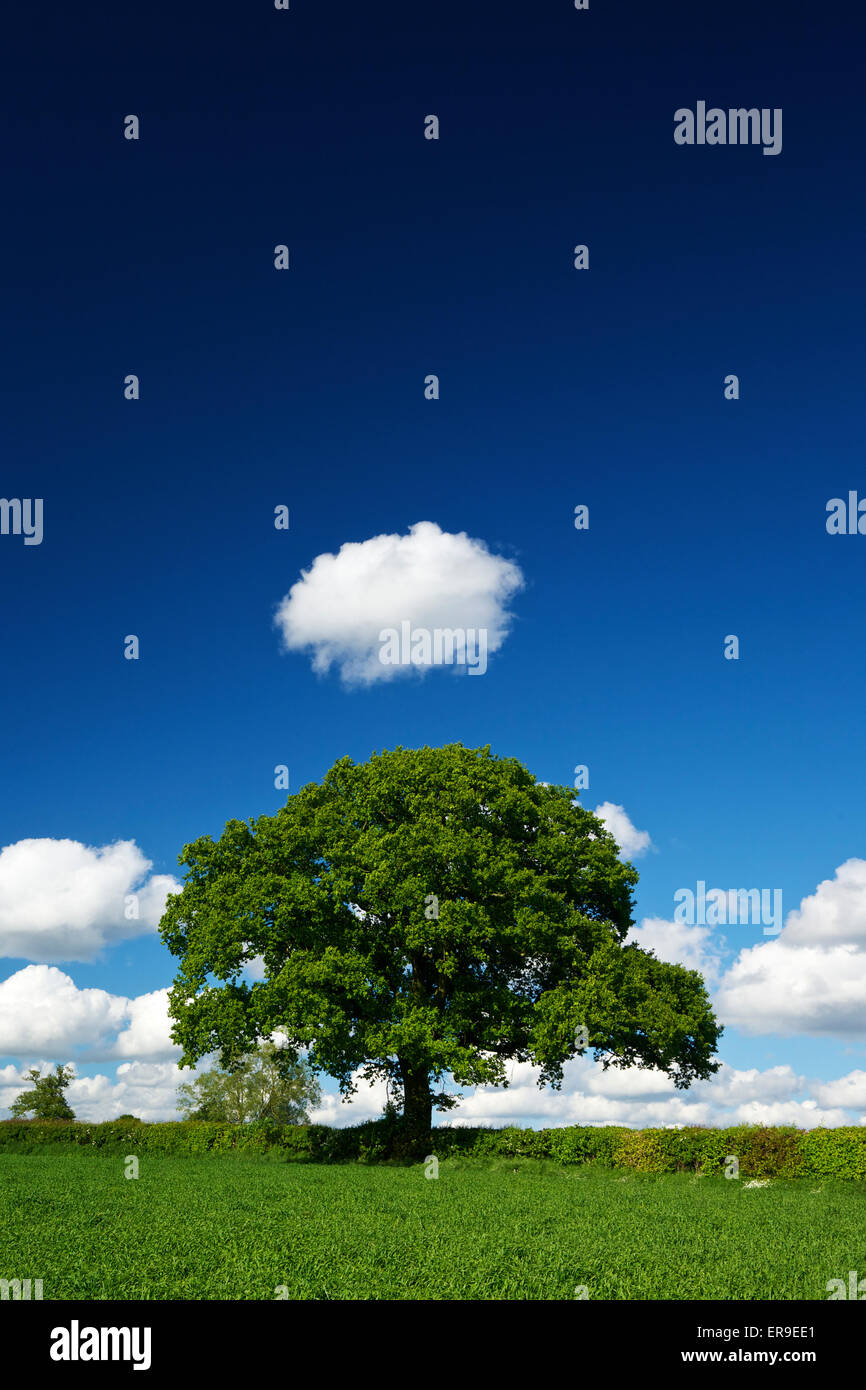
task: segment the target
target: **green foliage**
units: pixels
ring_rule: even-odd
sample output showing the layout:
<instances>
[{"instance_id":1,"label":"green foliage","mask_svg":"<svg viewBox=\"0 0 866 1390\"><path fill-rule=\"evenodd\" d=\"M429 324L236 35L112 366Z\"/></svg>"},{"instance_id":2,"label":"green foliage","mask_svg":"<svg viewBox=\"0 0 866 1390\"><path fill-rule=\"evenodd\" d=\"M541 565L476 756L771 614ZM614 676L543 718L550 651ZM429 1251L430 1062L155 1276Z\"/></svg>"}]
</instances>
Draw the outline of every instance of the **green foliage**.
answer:
<instances>
[{"instance_id":1,"label":"green foliage","mask_svg":"<svg viewBox=\"0 0 866 1390\"><path fill-rule=\"evenodd\" d=\"M821 1178L866 1179L866 1145L863 1127L841 1127L837 1129L813 1129L799 1136L799 1145L803 1169L808 1175Z\"/></svg>"},{"instance_id":2,"label":"green foliage","mask_svg":"<svg viewBox=\"0 0 866 1390\"><path fill-rule=\"evenodd\" d=\"M683 1087L715 1073L718 1029L700 975L623 942L631 926L636 870L620 860L617 844L603 823L577 803L573 788L541 785L519 761L453 743L441 748L395 749L358 764L343 757L319 784L304 786L276 815L228 822L218 842L206 835L183 848L184 888L170 897L160 927L163 941L180 962L170 1001L174 1040L182 1045L184 1066L218 1049L225 1068L278 1028L287 1035L292 1053L307 1050L313 1067L336 1077L344 1096L357 1090L357 1079L386 1081L423 1145L433 1109L448 1109L456 1099L441 1088L447 1077L462 1085L506 1085L508 1061L532 1061L539 1069L539 1085L561 1085L564 1064L583 1050L575 1032L586 1027L589 1046L604 1065L654 1067ZM257 956L264 960L264 979L249 983L241 972Z\"/></svg>"},{"instance_id":3,"label":"green foliage","mask_svg":"<svg viewBox=\"0 0 866 1390\"><path fill-rule=\"evenodd\" d=\"M74 1114L63 1092L75 1075L72 1069L56 1064L53 1073L43 1077L35 1066L27 1074L33 1085L33 1089L22 1093L14 1100L9 1108L14 1117L22 1117L31 1114L37 1120L74 1120Z\"/></svg>"},{"instance_id":4,"label":"green foliage","mask_svg":"<svg viewBox=\"0 0 866 1390\"><path fill-rule=\"evenodd\" d=\"M757 1126L748 1130L743 1136L742 1151L739 1155L740 1172L749 1177L792 1177L803 1176L806 1171L801 1149L801 1134L793 1127L776 1127L772 1128Z\"/></svg>"},{"instance_id":5,"label":"green foliage","mask_svg":"<svg viewBox=\"0 0 866 1390\"><path fill-rule=\"evenodd\" d=\"M573 1126L536 1131L517 1127L498 1128L437 1127L426 1137L425 1152L446 1158L547 1160L562 1166L594 1165L642 1174L685 1173L721 1176L731 1155L738 1159L740 1177L866 1179L866 1127L845 1127L834 1130L799 1131L789 1127L740 1126L723 1129L698 1128L633 1130L622 1127ZM413 1156L398 1118L394 1115L339 1130L320 1125L281 1125L267 1119L249 1123L179 1121L153 1124L127 1119L100 1124L11 1120L0 1123L0 1152L67 1152L77 1149L125 1154L133 1143L137 1154L177 1156L249 1154L269 1155L282 1161L324 1164L406 1161Z\"/></svg>"},{"instance_id":6,"label":"green foliage","mask_svg":"<svg viewBox=\"0 0 866 1390\"><path fill-rule=\"evenodd\" d=\"M204 1073L191 1083L178 1087L178 1109L190 1120L243 1124L268 1120L274 1124L304 1124L309 1122L308 1108L314 1108L322 1101L320 1088L308 1063L270 1043L265 1043L238 1060L230 1069L216 1067Z\"/></svg>"},{"instance_id":7,"label":"green foliage","mask_svg":"<svg viewBox=\"0 0 866 1390\"><path fill-rule=\"evenodd\" d=\"M668 1170L669 1161L662 1147L658 1131L650 1130L643 1131L631 1130L624 1130L614 1151L613 1158L613 1167L626 1168L641 1172L663 1172Z\"/></svg>"}]
</instances>

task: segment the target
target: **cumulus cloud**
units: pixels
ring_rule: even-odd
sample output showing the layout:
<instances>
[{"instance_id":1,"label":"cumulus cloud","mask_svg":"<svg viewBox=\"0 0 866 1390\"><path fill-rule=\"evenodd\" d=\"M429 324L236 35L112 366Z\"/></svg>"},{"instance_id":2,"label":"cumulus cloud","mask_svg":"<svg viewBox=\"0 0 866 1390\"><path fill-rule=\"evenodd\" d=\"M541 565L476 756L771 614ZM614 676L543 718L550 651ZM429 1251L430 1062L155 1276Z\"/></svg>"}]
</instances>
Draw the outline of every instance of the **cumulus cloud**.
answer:
<instances>
[{"instance_id":1,"label":"cumulus cloud","mask_svg":"<svg viewBox=\"0 0 866 1390\"><path fill-rule=\"evenodd\" d=\"M679 964L701 973L708 985L714 984L719 977L724 946L724 941L716 936L712 927L691 925L655 918L646 918L629 932L626 943L639 945L644 950L653 951L658 959L668 963Z\"/></svg>"},{"instance_id":2,"label":"cumulus cloud","mask_svg":"<svg viewBox=\"0 0 866 1390\"><path fill-rule=\"evenodd\" d=\"M788 915L783 930L774 939L743 950L722 978L715 1004L721 1020L751 1034L816 1034L864 1036L866 1027L866 860L852 859L839 866L833 879L825 880Z\"/></svg>"},{"instance_id":3,"label":"cumulus cloud","mask_svg":"<svg viewBox=\"0 0 866 1390\"><path fill-rule=\"evenodd\" d=\"M365 1082L356 1071L352 1076L359 1089L349 1101L343 1101L339 1094L323 1092L321 1105L310 1112L311 1122L336 1127L345 1127L381 1117L387 1100L387 1090L384 1081Z\"/></svg>"},{"instance_id":4,"label":"cumulus cloud","mask_svg":"<svg viewBox=\"0 0 866 1390\"><path fill-rule=\"evenodd\" d=\"M171 1042L167 988L131 999L94 988L79 989L71 978L56 967L31 964L0 983L0 1056L23 1057L35 1054L77 1055L82 1061L121 1058L157 1059L178 1056L181 1049Z\"/></svg>"},{"instance_id":5,"label":"cumulus cloud","mask_svg":"<svg viewBox=\"0 0 866 1390\"><path fill-rule=\"evenodd\" d=\"M276 619L287 651L311 651L313 670L326 674L334 664L347 684L368 684L430 669L419 660L407 666L382 663L380 634L388 628L401 632L401 623L408 622L413 630L479 629L486 631L486 651L495 653L505 641L511 616L508 610L509 599L524 585L520 568L513 562L491 553L483 541L471 538L465 533L447 533L430 520L412 524L407 535L381 534L360 543L344 543L338 554L320 553L279 604Z\"/></svg>"},{"instance_id":6,"label":"cumulus cloud","mask_svg":"<svg viewBox=\"0 0 866 1390\"><path fill-rule=\"evenodd\" d=\"M820 1104L841 1107L866 1113L866 1071L856 1070L844 1077L826 1082L817 1082L813 1089L813 1093Z\"/></svg>"},{"instance_id":7,"label":"cumulus cloud","mask_svg":"<svg viewBox=\"0 0 866 1390\"><path fill-rule=\"evenodd\" d=\"M712 1082L699 1083L687 1093L677 1092L665 1078L655 1073L607 1071L587 1061L568 1064L562 1092L538 1091L532 1067L515 1065L511 1086L506 1091L483 1088L467 1092L457 1109L434 1117L436 1122L460 1125L517 1125L556 1127L573 1124L672 1127L684 1125L791 1124L804 1129L862 1123L866 1115L863 1094L852 1095L846 1076L830 1083L809 1083L786 1068L741 1072L726 1066ZM127 1112L152 1121L177 1118L176 1097L178 1084L192 1080L215 1059L204 1059L197 1069L180 1071L174 1062L148 1063L137 1061L120 1063L114 1076L76 1076L66 1093L78 1118L96 1123ZM314 1122L342 1127L381 1115L385 1101L384 1084L362 1085L351 1102L343 1103L338 1094L328 1093L311 1117ZM24 1068L0 1067L0 1108L6 1108L28 1084ZM840 1089L838 1103L823 1093L832 1086ZM52 1063L40 1062L42 1075L52 1070Z\"/></svg>"},{"instance_id":8,"label":"cumulus cloud","mask_svg":"<svg viewBox=\"0 0 866 1390\"><path fill-rule=\"evenodd\" d=\"M168 1014L169 989L165 988L126 1000L126 1026L118 1033L112 1054L119 1057L156 1058L179 1055L182 1049L171 1041L170 1032L172 1024Z\"/></svg>"},{"instance_id":9,"label":"cumulus cloud","mask_svg":"<svg viewBox=\"0 0 866 1390\"><path fill-rule=\"evenodd\" d=\"M866 948L866 860L851 858L837 868L833 879L824 880L818 886L815 893L803 899L800 905L789 914L784 927L784 939L791 945L816 945L824 947L838 943L855 945L861 949Z\"/></svg>"},{"instance_id":10,"label":"cumulus cloud","mask_svg":"<svg viewBox=\"0 0 866 1390\"><path fill-rule=\"evenodd\" d=\"M711 1089L715 1103L727 1106L739 1106L787 1101L807 1090L807 1078L796 1073L790 1065L778 1065L762 1071L756 1068L740 1070L724 1064L711 1083L703 1083L706 1089Z\"/></svg>"},{"instance_id":11,"label":"cumulus cloud","mask_svg":"<svg viewBox=\"0 0 866 1390\"><path fill-rule=\"evenodd\" d=\"M104 947L154 930L164 910L167 895L182 887L172 875L148 875L152 865L133 841L121 841L102 847L90 847L74 840L45 838L21 840L0 849L0 956L17 957L40 962L92 960Z\"/></svg>"},{"instance_id":12,"label":"cumulus cloud","mask_svg":"<svg viewBox=\"0 0 866 1390\"><path fill-rule=\"evenodd\" d=\"M130 1113L145 1121L155 1121L181 1118L177 1109L177 1089L180 1084L193 1081L203 1068L179 1070L174 1062L148 1063L136 1061L119 1064L114 1081L105 1075L77 1078L69 1087L67 1095L77 1118L95 1123L115 1118L122 1113Z\"/></svg>"},{"instance_id":13,"label":"cumulus cloud","mask_svg":"<svg viewBox=\"0 0 866 1390\"><path fill-rule=\"evenodd\" d=\"M653 847L649 833L635 828L623 806L608 802L604 802L595 809L594 815L605 822L606 829L611 833L619 846L622 856L627 859L638 857Z\"/></svg>"}]
</instances>

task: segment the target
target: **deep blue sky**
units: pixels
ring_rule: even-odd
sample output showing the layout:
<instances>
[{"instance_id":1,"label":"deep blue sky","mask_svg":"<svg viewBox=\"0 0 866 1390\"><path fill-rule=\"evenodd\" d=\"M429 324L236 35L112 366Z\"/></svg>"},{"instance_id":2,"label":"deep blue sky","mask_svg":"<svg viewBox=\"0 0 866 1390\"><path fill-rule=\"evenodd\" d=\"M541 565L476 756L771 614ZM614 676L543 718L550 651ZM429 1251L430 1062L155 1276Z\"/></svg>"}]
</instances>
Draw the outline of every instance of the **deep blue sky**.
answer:
<instances>
[{"instance_id":1,"label":"deep blue sky","mask_svg":"<svg viewBox=\"0 0 866 1390\"><path fill-rule=\"evenodd\" d=\"M0 65L4 338L1 496L45 498L45 541L37 548L0 536L3 752L0 845L46 836L97 845L133 838L162 874L187 840L280 805L272 768L286 762L295 790L345 754L457 740L519 757L543 780L570 783L577 762L591 767L586 804L621 803L659 851L641 860L636 916L672 917L674 889L696 882L783 888L786 912L864 846L864 538L826 535L826 500L866 486L863 450L862 14L854 7L734 2L710 14L691 0L658 5L596 0L581 14L567 0L356 3L229 4L41 5L5 18ZM317 555L422 520L481 539L524 571L511 634L483 679L428 678L352 691L280 649L273 608ZM697 103L784 109L784 149L677 147L673 111ZM77 984L134 996L170 984L174 965L157 940L145 939L66 968ZM724 1056L741 1068L783 1062L833 1077L850 1066L850 1039L733 1037ZM124 634L140 634L141 661L123 660ZM289 244L293 269L275 273L273 247ZM726 633L741 637L740 662L722 660ZM574 244L590 245L590 271L572 269ZM123 378L140 374L142 400L123 400ZM574 504L590 505L590 531L573 530ZM123 140L125 114L141 116L141 140ZM271 526L276 503L292 510L288 534ZM428 372L440 374L441 401L423 400ZM738 373L742 399L724 400L723 378ZM422 139L428 112L441 118L440 141ZM26 964L3 960L0 980Z\"/></svg>"}]
</instances>

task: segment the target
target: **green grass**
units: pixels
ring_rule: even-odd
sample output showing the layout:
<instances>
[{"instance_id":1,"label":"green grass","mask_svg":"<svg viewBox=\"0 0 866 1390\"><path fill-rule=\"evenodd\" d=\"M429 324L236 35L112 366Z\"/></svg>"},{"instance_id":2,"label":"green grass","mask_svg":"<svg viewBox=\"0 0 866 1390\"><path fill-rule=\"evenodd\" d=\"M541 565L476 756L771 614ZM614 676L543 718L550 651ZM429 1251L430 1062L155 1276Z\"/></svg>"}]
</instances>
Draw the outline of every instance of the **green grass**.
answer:
<instances>
[{"instance_id":1,"label":"green grass","mask_svg":"<svg viewBox=\"0 0 866 1390\"><path fill-rule=\"evenodd\" d=\"M866 1189L856 1182L774 1181L766 1188L747 1190L742 1181L686 1175L623 1175L615 1170L569 1167L542 1161L460 1159L441 1161L438 1180L424 1179L424 1166L318 1166L219 1158L142 1158L139 1179L126 1180L122 1158L70 1153L0 1156L0 1278L43 1278L45 1299L273 1299L278 1285L286 1285L290 1299L574 1299L576 1285L586 1285L590 1299L827 1299L826 1282L855 1270L866 1276Z\"/></svg>"}]
</instances>

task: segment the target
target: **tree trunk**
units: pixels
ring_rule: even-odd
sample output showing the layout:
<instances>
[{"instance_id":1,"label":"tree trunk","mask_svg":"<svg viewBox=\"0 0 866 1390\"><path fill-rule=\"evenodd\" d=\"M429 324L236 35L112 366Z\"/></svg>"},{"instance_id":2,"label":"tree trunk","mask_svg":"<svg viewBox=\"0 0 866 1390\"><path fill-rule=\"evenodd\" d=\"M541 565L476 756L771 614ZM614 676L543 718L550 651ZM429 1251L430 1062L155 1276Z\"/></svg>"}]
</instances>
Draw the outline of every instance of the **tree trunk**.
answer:
<instances>
[{"instance_id":1,"label":"tree trunk","mask_svg":"<svg viewBox=\"0 0 866 1390\"><path fill-rule=\"evenodd\" d=\"M426 1067L411 1066L400 1059L400 1068L403 1084L403 1128L410 1153L424 1149L424 1157L429 1148L432 1119L432 1101L429 1085L429 1073Z\"/></svg>"}]
</instances>

